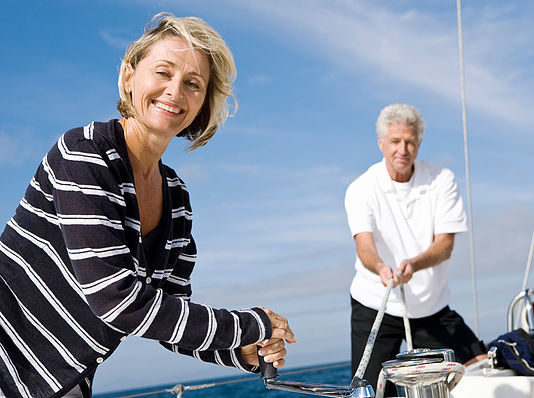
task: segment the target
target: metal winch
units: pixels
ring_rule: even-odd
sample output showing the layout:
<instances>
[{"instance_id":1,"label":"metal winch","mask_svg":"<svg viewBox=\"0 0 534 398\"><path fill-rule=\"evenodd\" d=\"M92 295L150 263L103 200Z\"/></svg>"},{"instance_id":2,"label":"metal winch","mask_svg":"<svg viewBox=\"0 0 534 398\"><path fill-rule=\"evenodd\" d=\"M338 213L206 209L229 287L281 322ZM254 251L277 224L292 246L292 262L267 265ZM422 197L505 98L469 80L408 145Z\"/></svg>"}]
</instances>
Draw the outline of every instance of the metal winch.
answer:
<instances>
[{"instance_id":1,"label":"metal winch","mask_svg":"<svg viewBox=\"0 0 534 398\"><path fill-rule=\"evenodd\" d=\"M396 386L398 395L407 398L449 398L449 393L458 383L463 375L464 369L462 365L456 362L453 350L449 349L415 349L397 355L395 360L384 362L382 371L384 379L393 382Z\"/></svg>"}]
</instances>

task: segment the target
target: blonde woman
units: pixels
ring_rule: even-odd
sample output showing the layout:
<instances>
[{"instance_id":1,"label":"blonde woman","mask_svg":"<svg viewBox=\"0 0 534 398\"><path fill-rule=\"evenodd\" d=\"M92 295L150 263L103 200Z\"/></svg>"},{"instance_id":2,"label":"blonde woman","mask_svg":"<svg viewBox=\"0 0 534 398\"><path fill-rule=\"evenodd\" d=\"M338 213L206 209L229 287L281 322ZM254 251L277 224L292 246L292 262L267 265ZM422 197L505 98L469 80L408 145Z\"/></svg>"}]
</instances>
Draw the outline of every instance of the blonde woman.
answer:
<instances>
[{"instance_id":1,"label":"blonde woman","mask_svg":"<svg viewBox=\"0 0 534 398\"><path fill-rule=\"evenodd\" d=\"M191 232L192 215L187 188L173 170L162 163L160 158L175 135L190 140L190 150L205 145L228 116L226 99L233 96L231 84L235 75L234 61L225 41L208 25L199 18L178 18L168 13L156 16L146 32L128 47L120 69L118 109L123 119L97 122L66 132L43 159L14 216L8 223L0 239L0 394L9 397L89 397L95 370L129 334L156 340L170 350L217 364L237 367L245 371L257 371L256 343L261 345L260 355L280 369L284 364L285 342L294 343L295 339L286 319L262 306L234 312L189 302L191 293L190 276L196 260L196 248Z\"/></svg>"}]
</instances>

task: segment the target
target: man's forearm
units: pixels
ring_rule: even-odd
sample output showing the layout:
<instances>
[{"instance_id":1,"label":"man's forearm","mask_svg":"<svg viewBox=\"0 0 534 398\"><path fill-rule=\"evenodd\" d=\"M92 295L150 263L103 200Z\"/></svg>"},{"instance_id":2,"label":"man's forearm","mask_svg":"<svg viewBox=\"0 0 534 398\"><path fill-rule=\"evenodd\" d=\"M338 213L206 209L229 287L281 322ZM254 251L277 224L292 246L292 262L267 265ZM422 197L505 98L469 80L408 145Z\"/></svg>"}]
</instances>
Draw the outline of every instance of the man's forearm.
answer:
<instances>
[{"instance_id":1,"label":"man's forearm","mask_svg":"<svg viewBox=\"0 0 534 398\"><path fill-rule=\"evenodd\" d=\"M379 274L380 269L385 265L382 260L375 251L364 248L365 249L358 250L357 253L362 263L367 269L376 274Z\"/></svg>"},{"instance_id":2,"label":"man's forearm","mask_svg":"<svg viewBox=\"0 0 534 398\"><path fill-rule=\"evenodd\" d=\"M454 244L454 234L440 234L435 236L434 242L431 245L427 250L419 255L408 260L412 265L414 272L435 266L450 258Z\"/></svg>"}]
</instances>

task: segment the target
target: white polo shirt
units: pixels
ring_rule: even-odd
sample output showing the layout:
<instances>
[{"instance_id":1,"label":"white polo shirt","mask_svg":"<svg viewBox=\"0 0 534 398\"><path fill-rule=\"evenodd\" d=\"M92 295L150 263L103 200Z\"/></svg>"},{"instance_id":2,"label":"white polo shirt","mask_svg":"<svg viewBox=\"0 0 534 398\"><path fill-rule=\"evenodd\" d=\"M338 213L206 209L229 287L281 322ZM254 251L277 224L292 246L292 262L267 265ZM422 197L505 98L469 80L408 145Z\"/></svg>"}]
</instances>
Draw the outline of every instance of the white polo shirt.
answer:
<instances>
[{"instance_id":1,"label":"white polo shirt","mask_svg":"<svg viewBox=\"0 0 534 398\"><path fill-rule=\"evenodd\" d=\"M380 258L394 270L402 260L414 257L428 249L432 242L434 235L442 233L457 233L467 231L466 217L461 197L452 171L421 160L416 160L414 164L414 173L409 182L403 184L403 188L408 187L408 191L403 193L395 185L388 174L384 160L373 165L347 188L345 203L349 226L353 236L362 232L372 232ZM413 277L405 286L405 291L409 318L415 318L429 316L439 311L449 303L450 294L448 284L450 265L448 260L438 265L414 273ZM368 270L357 257L355 266L356 273L351 286L351 294L353 298L369 308L378 309L385 293L385 288L382 284L378 275ZM391 315L402 316L403 312L399 287L391 291L386 312Z\"/></svg>"}]
</instances>

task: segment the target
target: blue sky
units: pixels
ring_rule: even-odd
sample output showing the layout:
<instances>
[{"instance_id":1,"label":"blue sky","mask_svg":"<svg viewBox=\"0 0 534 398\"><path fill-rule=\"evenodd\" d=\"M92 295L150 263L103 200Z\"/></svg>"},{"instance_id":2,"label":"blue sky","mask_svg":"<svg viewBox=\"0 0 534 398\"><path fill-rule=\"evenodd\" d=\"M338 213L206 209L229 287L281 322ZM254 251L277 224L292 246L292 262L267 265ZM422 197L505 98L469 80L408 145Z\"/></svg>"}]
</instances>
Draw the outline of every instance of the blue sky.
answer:
<instances>
[{"instance_id":1,"label":"blue sky","mask_svg":"<svg viewBox=\"0 0 534 398\"><path fill-rule=\"evenodd\" d=\"M349 285L353 275L354 245L344 217L343 199L346 186L381 156L376 145L375 120L380 109L393 102L409 102L420 109L427 126L419 157L448 167L455 172L462 194L466 194L455 1L272 0L268 1L230 0L160 1L110 0L3 1L0 11L1 58L0 69L0 222L8 221L42 157L65 130L97 120L117 118L117 67L128 43L137 38L153 15L162 11L202 17L218 31L233 50L238 72L235 87L240 109L206 147L187 154L184 141L175 140L163 158L188 183L194 212L194 232L200 255L193 277L193 300L217 307L242 308L261 304L287 316L300 343L289 347L288 368L349 359ZM472 0L464 4L464 45L475 245L479 307L480 336L487 342L506 330L506 306L520 289L534 225L534 180L532 169L534 138L534 49L532 45L534 4L529 1ZM130 337L97 374L95 392L115 390L226 375L239 375L237 371L215 367L167 352L155 342ZM457 238L451 277L452 305L474 327L468 236L464 234Z\"/></svg>"}]
</instances>

